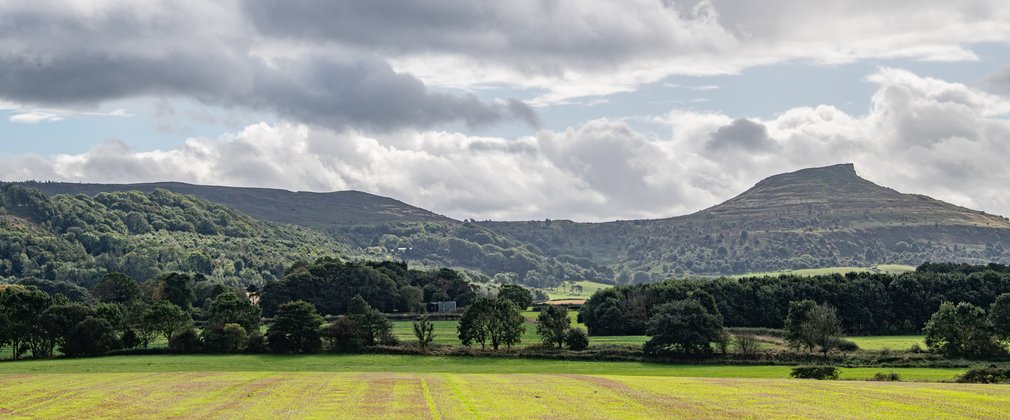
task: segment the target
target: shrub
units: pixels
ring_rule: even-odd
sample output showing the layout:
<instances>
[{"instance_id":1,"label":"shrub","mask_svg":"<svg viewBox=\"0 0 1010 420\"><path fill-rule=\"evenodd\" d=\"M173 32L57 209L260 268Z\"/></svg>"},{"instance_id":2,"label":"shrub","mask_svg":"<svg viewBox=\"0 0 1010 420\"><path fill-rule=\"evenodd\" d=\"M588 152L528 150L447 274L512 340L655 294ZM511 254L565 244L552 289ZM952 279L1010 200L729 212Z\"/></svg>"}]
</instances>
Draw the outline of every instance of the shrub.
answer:
<instances>
[{"instance_id":1,"label":"shrub","mask_svg":"<svg viewBox=\"0 0 1010 420\"><path fill-rule=\"evenodd\" d=\"M837 367L833 366L801 366L791 369L790 377L798 379L836 380L839 375Z\"/></svg>"},{"instance_id":2,"label":"shrub","mask_svg":"<svg viewBox=\"0 0 1010 420\"><path fill-rule=\"evenodd\" d=\"M879 372L874 375L872 380L877 381L901 381L900 376L897 372L882 373L884 372Z\"/></svg>"},{"instance_id":3,"label":"shrub","mask_svg":"<svg viewBox=\"0 0 1010 420\"><path fill-rule=\"evenodd\" d=\"M190 328L182 331L171 337L169 341L169 348L172 352L179 353L196 353L201 351L202 343L198 334L194 329Z\"/></svg>"},{"instance_id":4,"label":"shrub","mask_svg":"<svg viewBox=\"0 0 1010 420\"><path fill-rule=\"evenodd\" d=\"M1000 384L1006 384L1010 383L1010 367L998 367L994 365L981 368L975 368L970 370L956 379L956 382L965 383Z\"/></svg>"},{"instance_id":5,"label":"shrub","mask_svg":"<svg viewBox=\"0 0 1010 420\"><path fill-rule=\"evenodd\" d=\"M915 343L909 348L909 352L917 354L923 352L923 350L919 343Z\"/></svg>"},{"instance_id":6,"label":"shrub","mask_svg":"<svg viewBox=\"0 0 1010 420\"><path fill-rule=\"evenodd\" d=\"M734 344L741 354L748 355L757 351L760 345L756 336L751 334L742 334L734 336Z\"/></svg>"},{"instance_id":7,"label":"shrub","mask_svg":"<svg viewBox=\"0 0 1010 420\"><path fill-rule=\"evenodd\" d=\"M584 350L588 348L589 340L587 333L580 328L570 327L566 333L564 340L569 350L578 351Z\"/></svg>"}]
</instances>

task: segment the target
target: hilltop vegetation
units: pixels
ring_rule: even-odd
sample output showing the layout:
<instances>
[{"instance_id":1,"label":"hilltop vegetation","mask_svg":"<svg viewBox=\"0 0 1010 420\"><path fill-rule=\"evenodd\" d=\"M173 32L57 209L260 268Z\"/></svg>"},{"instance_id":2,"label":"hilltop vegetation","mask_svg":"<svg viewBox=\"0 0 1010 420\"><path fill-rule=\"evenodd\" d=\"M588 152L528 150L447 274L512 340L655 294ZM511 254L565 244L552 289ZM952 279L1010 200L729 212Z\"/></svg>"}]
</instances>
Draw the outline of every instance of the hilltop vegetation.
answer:
<instances>
[{"instance_id":1,"label":"hilltop vegetation","mask_svg":"<svg viewBox=\"0 0 1010 420\"><path fill-rule=\"evenodd\" d=\"M285 267L297 260L327 255L347 255L347 248L321 233L305 228L258 221L235 210L200 199L163 190L155 190L148 194L133 191L70 196L64 195L49 196L18 184L1 184L0 189L0 278L37 278L66 281L90 288L104 273L120 272L140 281L150 280L163 271L182 271L200 274L215 281L231 284L262 283L282 276Z\"/></svg>"},{"instance_id":2,"label":"hilltop vegetation","mask_svg":"<svg viewBox=\"0 0 1010 420\"><path fill-rule=\"evenodd\" d=\"M446 266L480 271L502 283L515 282L546 289L567 281L589 281L620 284L636 284L677 278L839 267L871 267L883 264L918 265L928 260L978 264L1010 262L1010 222L1005 218L952 205L920 195L903 194L860 178L852 165L835 165L773 176L757 183L754 187L721 204L689 215L663 219L586 223L558 220L513 222L457 221L390 199L352 191L322 194L262 189L198 186L174 183L123 185L28 183L49 193L88 194L98 197L102 192L136 190L153 192L158 187L193 194L268 221L297 224L314 230L301 232L309 243L341 243L349 253L377 259L403 259L427 267ZM243 222L237 221L237 226L203 225L210 228L242 230ZM201 234L201 226L190 221L192 233Z\"/></svg>"}]
</instances>

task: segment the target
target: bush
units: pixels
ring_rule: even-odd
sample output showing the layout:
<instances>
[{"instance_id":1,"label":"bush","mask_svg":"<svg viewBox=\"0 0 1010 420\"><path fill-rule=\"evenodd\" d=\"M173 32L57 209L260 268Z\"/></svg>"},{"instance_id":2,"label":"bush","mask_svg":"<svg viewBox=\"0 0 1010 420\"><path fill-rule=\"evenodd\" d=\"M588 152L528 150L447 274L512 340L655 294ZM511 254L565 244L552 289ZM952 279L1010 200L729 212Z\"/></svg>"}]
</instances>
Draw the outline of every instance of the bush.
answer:
<instances>
[{"instance_id":1,"label":"bush","mask_svg":"<svg viewBox=\"0 0 1010 420\"><path fill-rule=\"evenodd\" d=\"M837 367L833 366L800 366L792 369L790 377L798 379L836 380L839 375Z\"/></svg>"},{"instance_id":2,"label":"bush","mask_svg":"<svg viewBox=\"0 0 1010 420\"><path fill-rule=\"evenodd\" d=\"M169 348L172 352L179 353L197 353L201 351L202 343L198 334L193 328L188 328L170 338L169 343Z\"/></svg>"},{"instance_id":3,"label":"bush","mask_svg":"<svg viewBox=\"0 0 1010 420\"><path fill-rule=\"evenodd\" d=\"M584 350L588 348L589 340L587 333L580 328L571 327L566 333L564 340L569 350L578 351Z\"/></svg>"},{"instance_id":4,"label":"bush","mask_svg":"<svg viewBox=\"0 0 1010 420\"><path fill-rule=\"evenodd\" d=\"M884 372L879 372L874 375L872 381L901 381L900 376L897 372L882 373Z\"/></svg>"},{"instance_id":5,"label":"bush","mask_svg":"<svg viewBox=\"0 0 1010 420\"><path fill-rule=\"evenodd\" d=\"M917 354L923 352L923 350L919 343L915 343L909 348L909 352Z\"/></svg>"},{"instance_id":6,"label":"bush","mask_svg":"<svg viewBox=\"0 0 1010 420\"><path fill-rule=\"evenodd\" d=\"M999 384L1010 384L1010 367L999 367L992 365L987 367L972 369L957 378L955 382L966 383Z\"/></svg>"}]
</instances>

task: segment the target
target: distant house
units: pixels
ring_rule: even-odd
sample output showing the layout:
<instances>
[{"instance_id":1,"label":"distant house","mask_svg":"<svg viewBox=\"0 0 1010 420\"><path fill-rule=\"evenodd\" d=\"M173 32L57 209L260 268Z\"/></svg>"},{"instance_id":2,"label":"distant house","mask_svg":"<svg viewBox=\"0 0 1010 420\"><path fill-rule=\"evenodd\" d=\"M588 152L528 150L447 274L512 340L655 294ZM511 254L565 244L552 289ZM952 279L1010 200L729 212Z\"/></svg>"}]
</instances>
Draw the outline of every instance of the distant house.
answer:
<instances>
[{"instance_id":1,"label":"distant house","mask_svg":"<svg viewBox=\"0 0 1010 420\"><path fill-rule=\"evenodd\" d=\"M430 302L426 304L426 308L428 313L448 312L452 312L457 310L457 306L456 301L440 301L436 302Z\"/></svg>"}]
</instances>

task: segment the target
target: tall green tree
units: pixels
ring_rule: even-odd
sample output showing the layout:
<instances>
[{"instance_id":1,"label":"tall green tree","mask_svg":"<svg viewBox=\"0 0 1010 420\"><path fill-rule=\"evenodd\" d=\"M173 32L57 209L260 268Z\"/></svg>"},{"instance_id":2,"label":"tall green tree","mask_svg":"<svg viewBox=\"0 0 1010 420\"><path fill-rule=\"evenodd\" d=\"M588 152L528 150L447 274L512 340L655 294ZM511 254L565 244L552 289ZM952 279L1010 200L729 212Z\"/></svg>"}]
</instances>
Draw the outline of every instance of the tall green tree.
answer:
<instances>
[{"instance_id":1,"label":"tall green tree","mask_svg":"<svg viewBox=\"0 0 1010 420\"><path fill-rule=\"evenodd\" d=\"M926 345L931 349L951 357L986 357L999 350L993 339L993 330L992 325L984 310L974 305L964 302L956 304L949 302L944 302L937 311L930 318L923 330Z\"/></svg>"},{"instance_id":2,"label":"tall green tree","mask_svg":"<svg viewBox=\"0 0 1010 420\"><path fill-rule=\"evenodd\" d=\"M479 342L484 350L489 343L494 350L498 350L500 346L510 347L521 342L521 338L525 330L524 319L519 309L511 300L487 297L481 297L468 306L461 317L458 329L460 341L467 346Z\"/></svg>"},{"instance_id":3,"label":"tall green tree","mask_svg":"<svg viewBox=\"0 0 1010 420\"><path fill-rule=\"evenodd\" d=\"M532 304L533 300L532 293L526 288L519 285L510 284L500 285L498 296L501 299L509 300L516 305L520 310L524 310Z\"/></svg>"},{"instance_id":4,"label":"tall green tree","mask_svg":"<svg viewBox=\"0 0 1010 420\"><path fill-rule=\"evenodd\" d=\"M189 314L183 309L176 305L167 301L161 301L150 306L144 311L143 318L144 330L157 332L163 335L168 342L174 334L192 325L192 320Z\"/></svg>"},{"instance_id":5,"label":"tall green tree","mask_svg":"<svg viewBox=\"0 0 1010 420\"><path fill-rule=\"evenodd\" d=\"M192 278L188 275L180 273L170 273L159 277L155 300L162 300L167 301L183 309L189 309L196 298L195 294L191 286L192 282Z\"/></svg>"},{"instance_id":6,"label":"tall green tree","mask_svg":"<svg viewBox=\"0 0 1010 420\"><path fill-rule=\"evenodd\" d=\"M538 316L537 332L542 338L544 346L561 348L564 346L566 334L570 324L566 308L554 305L547 305Z\"/></svg>"},{"instance_id":7,"label":"tall green tree","mask_svg":"<svg viewBox=\"0 0 1010 420\"><path fill-rule=\"evenodd\" d=\"M993 331L997 339L1005 343L1010 342L1010 293L1005 293L997 297L997 298L990 308L989 313L990 321L993 327Z\"/></svg>"},{"instance_id":8,"label":"tall green tree","mask_svg":"<svg viewBox=\"0 0 1010 420\"><path fill-rule=\"evenodd\" d=\"M247 331L259 330L261 319L260 308L248 300L231 292L225 292L214 298L211 302L208 313L208 323L216 325L223 326L230 323L239 324Z\"/></svg>"},{"instance_id":9,"label":"tall green tree","mask_svg":"<svg viewBox=\"0 0 1010 420\"><path fill-rule=\"evenodd\" d=\"M647 334L652 337L643 346L643 351L649 354L673 353L682 354L710 354L712 351L710 343L717 339L722 328L722 320L716 315L711 313L697 300L689 299L676 301L659 306L652 318L648 321Z\"/></svg>"},{"instance_id":10,"label":"tall green tree","mask_svg":"<svg viewBox=\"0 0 1010 420\"><path fill-rule=\"evenodd\" d=\"M141 291L139 286L136 281L124 274L118 273L110 273L103 276L101 280L93 287L91 292L93 296L101 302L118 304L126 306L130 306L141 298Z\"/></svg>"},{"instance_id":11,"label":"tall green tree","mask_svg":"<svg viewBox=\"0 0 1010 420\"><path fill-rule=\"evenodd\" d=\"M804 335L803 326L808 322L811 312L817 307L817 303L813 300L789 301L787 316L784 323L783 337L789 344L795 348L805 347L809 350L813 349L814 344L809 342Z\"/></svg>"},{"instance_id":12,"label":"tall green tree","mask_svg":"<svg viewBox=\"0 0 1010 420\"><path fill-rule=\"evenodd\" d=\"M33 286L10 285L0 285L0 321L0 346L11 346L13 359L17 359L29 351L38 356L45 355L49 343L42 325L41 315L52 302L52 298L44 292Z\"/></svg>"},{"instance_id":13,"label":"tall green tree","mask_svg":"<svg viewBox=\"0 0 1010 420\"><path fill-rule=\"evenodd\" d=\"M323 320L312 304L304 301L294 301L282 305L278 308L273 325L269 328L267 336L270 350L275 353L317 353L321 347L320 328Z\"/></svg>"},{"instance_id":14,"label":"tall green tree","mask_svg":"<svg viewBox=\"0 0 1010 420\"><path fill-rule=\"evenodd\" d=\"M89 316L80 322L71 329L62 348L64 353L69 356L76 356L99 355L106 353L115 348L119 345L113 326L104 319Z\"/></svg>"},{"instance_id":15,"label":"tall green tree","mask_svg":"<svg viewBox=\"0 0 1010 420\"><path fill-rule=\"evenodd\" d=\"M79 324L86 319L95 315L95 311L91 308L80 304L63 304L50 306L41 314L41 323L47 338L47 355L53 354L53 349L57 346L63 347L63 352L67 354L66 347L72 330Z\"/></svg>"},{"instance_id":16,"label":"tall green tree","mask_svg":"<svg viewBox=\"0 0 1010 420\"><path fill-rule=\"evenodd\" d=\"M362 340L363 344L367 346L373 346L380 343L390 344L394 339L392 335L392 323L380 312L376 309L372 307L359 295L355 295L350 303L348 317L358 325L363 335Z\"/></svg>"}]
</instances>

